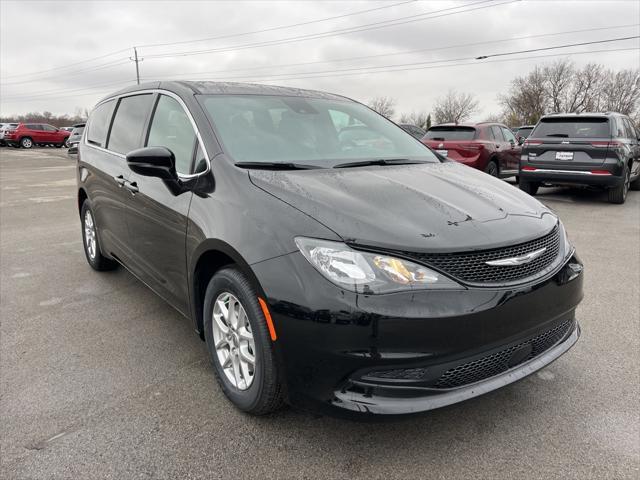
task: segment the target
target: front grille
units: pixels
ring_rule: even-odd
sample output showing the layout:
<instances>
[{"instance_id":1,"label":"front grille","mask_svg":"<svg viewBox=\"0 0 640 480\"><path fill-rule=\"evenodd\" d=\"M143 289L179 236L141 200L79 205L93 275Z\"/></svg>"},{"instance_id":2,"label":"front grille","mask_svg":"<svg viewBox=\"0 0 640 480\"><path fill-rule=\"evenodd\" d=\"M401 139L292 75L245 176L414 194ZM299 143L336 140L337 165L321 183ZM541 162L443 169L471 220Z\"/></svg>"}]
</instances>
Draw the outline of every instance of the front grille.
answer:
<instances>
[{"instance_id":1,"label":"front grille","mask_svg":"<svg viewBox=\"0 0 640 480\"><path fill-rule=\"evenodd\" d=\"M434 388L445 389L454 388L477 382L500 374L517 365L523 363L536 357L556 344L566 335L573 323L573 320L567 320L561 324L533 338L519 344L470 362L462 364L446 371L437 381ZM518 349L531 347L529 355L514 363L510 362L512 356Z\"/></svg>"},{"instance_id":2,"label":"front grille","mask_svg":"<svg viewBox=\"0 0 640 480\"><path fill-rule=\"evenodd\" d=\"M480 284L507 283L534 276L550 266L557 258L559 251L560 234L558 225L551 232L540 238L508 247L473 252L437 254L439 253L431 253L399 252L406 256L411 257L435 268L464 282ZM546 249L542 255L528 263L510 266L498 266L486 265L487 261L497 260L521 256L538 250L546 246Z\"/></svg>"}]
</instances>

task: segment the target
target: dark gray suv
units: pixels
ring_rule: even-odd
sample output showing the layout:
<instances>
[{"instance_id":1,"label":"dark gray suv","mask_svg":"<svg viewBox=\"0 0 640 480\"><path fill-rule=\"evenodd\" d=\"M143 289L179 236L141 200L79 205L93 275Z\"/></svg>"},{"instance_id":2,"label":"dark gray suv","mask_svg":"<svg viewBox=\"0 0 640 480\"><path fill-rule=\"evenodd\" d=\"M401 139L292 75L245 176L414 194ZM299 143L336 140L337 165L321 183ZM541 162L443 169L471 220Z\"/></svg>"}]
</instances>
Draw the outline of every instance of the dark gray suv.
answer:
<instances>
[{"instance_id":1,"label":"dark gray suv","mask_svg":"<svg viewBox=\"0 0 640 480\"><path fill-rule=\"evenodd\" d=\"M620 204L624 203L629 189L640 190L640 134L626 115L608 112L606 113L554 114L542 117L525 143L522 152L519 171L519 185L522 190L532 195L536 193L540 185L581 185L601 187L608 189L608 198L610 202Z\"/></svg>"}]
</instances>

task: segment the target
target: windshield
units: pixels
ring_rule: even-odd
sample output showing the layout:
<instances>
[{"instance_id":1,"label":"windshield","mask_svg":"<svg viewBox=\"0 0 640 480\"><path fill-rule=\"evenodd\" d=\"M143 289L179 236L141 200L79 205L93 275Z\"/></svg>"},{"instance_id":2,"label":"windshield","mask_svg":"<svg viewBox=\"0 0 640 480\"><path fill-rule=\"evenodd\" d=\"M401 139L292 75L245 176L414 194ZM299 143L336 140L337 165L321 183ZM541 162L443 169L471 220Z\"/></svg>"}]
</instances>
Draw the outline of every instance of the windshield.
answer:
<instances>
[{"instance_id":1,"label":"windshield","mask_svg":"<svg viewBox=\"0 0 640 480\"><path fill-rule=\"evenodd\" d=\"M552 137L565 138L603 138L610 137L610 126L607 118L590 117L576 118L568 118L554 118L542 119L530 137L535 138Z\"/></svg>"},{"instance_id":2,"label":"windshield","mask_svg":"<svg viewBox=\"0 0 640 480\"><path fill-rule=\"evenodd\" d=\"M533 127L527 127L525 128L521 128L517 130L516 136L518 136L526 138L529 136L533 129Z\"/></svg>"},{"instance_id":3,"label":"windshield","mask_svg":"<svg viewBox=\"0 0 640 480\"><path fill-rule=\"evenodd\" d=\"M430 150L393 123L364 106L355 102L291 96L242 95L204 95L199 98L215 127L226 152L235 162L291 162L328 167L344 162L389 159L403 159L438 163L438 159Z\"/></svg>"},{"instance_id":4,"label":"windshield","mask_svg":"<svg viewBox=\"0 0 640 480\"><path fill-rule=\"evenodd\" d=\"M476 130L472 127L451 126L449 127L433 127L428 130L424 138L426 140L430 139L435 140L473 140L475 136Z\"/></svg>"}]
</instances>

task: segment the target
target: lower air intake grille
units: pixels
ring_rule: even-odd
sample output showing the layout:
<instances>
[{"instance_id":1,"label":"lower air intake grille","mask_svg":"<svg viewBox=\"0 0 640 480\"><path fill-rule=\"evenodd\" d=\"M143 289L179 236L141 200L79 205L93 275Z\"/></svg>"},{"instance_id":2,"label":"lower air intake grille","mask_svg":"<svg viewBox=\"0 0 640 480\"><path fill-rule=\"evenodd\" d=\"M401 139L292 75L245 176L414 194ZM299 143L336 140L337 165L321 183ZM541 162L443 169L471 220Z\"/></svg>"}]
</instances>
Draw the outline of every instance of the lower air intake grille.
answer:
<instances>
[{"instance_id":1,"label":"lower air intake grille","mask_svg":"<svg viewBox=\"0 0 640 480\"><path fill-rule=\"evenodd\" d=\"M517 365L536 357L553 346L565 336L573 324L573 320L567 320L561 324L527 341L473 361L455 367L445 372L438 380L434 387L443 389L454 388L477 382L500 374ZM512 356L517 350L530 349L529 354L513 363Z\"/></svg>"}]
</instances>

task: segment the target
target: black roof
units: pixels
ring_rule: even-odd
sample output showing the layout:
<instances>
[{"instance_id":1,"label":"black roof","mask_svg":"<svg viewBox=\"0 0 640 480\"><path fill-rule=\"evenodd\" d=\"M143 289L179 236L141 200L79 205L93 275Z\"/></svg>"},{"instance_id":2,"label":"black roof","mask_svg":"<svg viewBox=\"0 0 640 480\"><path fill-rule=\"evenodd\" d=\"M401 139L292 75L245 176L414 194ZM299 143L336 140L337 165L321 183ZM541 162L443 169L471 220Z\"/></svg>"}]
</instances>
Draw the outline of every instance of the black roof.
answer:
<instances>
[{"instance_id":1,"label":"black roof","mask_svg":"<svg viewBox=\"0 0 640 480\"><path fill-rule=\"evenodd\" d=\"M312 98L319 98L335 100L352 100L345 97L338 95L320 91L278 86L260 84L229 82L197 81L161 81L157 82L149 82L125 88L104 97L101 101L109 98L127 93L131 93L142 90L157 89L164 89L178 94L185 93L214 95L218 94L237 95L263 95L286 96L294 96Z\"/></svg>"}]
</instances>

